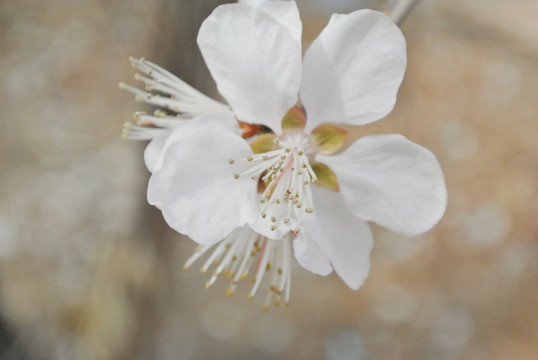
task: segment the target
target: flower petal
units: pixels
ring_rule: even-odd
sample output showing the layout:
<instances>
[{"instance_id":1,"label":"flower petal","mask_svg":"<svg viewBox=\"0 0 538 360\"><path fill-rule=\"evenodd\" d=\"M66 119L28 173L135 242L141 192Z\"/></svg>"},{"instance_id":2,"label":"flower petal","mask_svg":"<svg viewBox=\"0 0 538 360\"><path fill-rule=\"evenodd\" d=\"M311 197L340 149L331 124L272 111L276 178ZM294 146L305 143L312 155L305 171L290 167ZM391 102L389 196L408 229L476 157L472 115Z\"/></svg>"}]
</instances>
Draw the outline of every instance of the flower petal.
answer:
<instances>
[{"instance_id":1,"label":"flower petal","mask_svg":"<svg viewBox=\"0 0 538 360\"><path fill-rule=\"evenodd\" d=\"M183 124L193 121L197 121L198 117L189 120L177 121L177 123L174 127L164 128L158 128L160 131L159 135L155 136L146 147L144 154L144 160L147 168L150 172L154 172L162 163L162 151L168 138L172 133L174 129L183 126ZM213 126L218 127L224 126L238 134L241 133L236 121L230 121L230 116L224 118L224 120L219 116L212 118L207 118L203 121L207 123L214 121Z\"/></svg>"},{"instance_id":2,"label":"flower petal","mask_svg":"<svg viewBox=\"0 0 538 360\"><path fill-rule=\"evenodd\" d=\"M316 160L326 163L337 174L341 193L352 212L363 220L372 221L387 227L395 232L411 236L427 231L440 220L446 208L447 194L443 173L437 160L430 151L400 135L376 135L363 137L354 143L344 152L333 156L318 156Z\"/></svg>"},{"instance_id":3,"label":"flower petal","mask_svg":"<svg viewBox=\"0 0 538 360\"><path fill-rule=\"evenodd\" d=\"M253 153L247 142L230 129L229 123L234 122L233 114L210 114L185 123L173 131L166 141L161 154L162 158L160 167L155 168L148 185L148 202L160 208L168 224L177 231L187 235L201 244L210 244L220 241L234 229L254 220L257 215L257 183L246 177L235 179L233 173L238 167L232 168L228 161L232 158L245 157Z\"/></svg>"},{"instance_id":4,"label":"flower petal","mask_svg":"<svg viewBox=\"0 0 538 360\"><path fill-rule=\"evenodd\" d=\"M146 148L144 152L144 159L147 169L151 172L153 172L159 168L161 164L161 154L164 147L166 141L172 132L171 128L170 131L165 131L158 135L150 141Z\"/></svg>"},{"instance_id":5,"label":"flower petal","mask_svg":"<svg viewBox=\"0 0 538 360\"><path fill-rule=\"evenodd\" d=\"M325 276L331 273L333 269L329 261L326 256L316 243L300 233L299 236L294 240L293 244L295 256L300 265L304 268L316 274Z\"/></svg>"},{"instance_id":6,"label":"flower petal","mask_svg":"<svg viewBox=\"0 0 538 360\"><path fill-rule=\"evenodd\" d=\"M295 1L263 1L258 7L258 9L269 14L283 25L287 27L294 39L299 45L301 44L302 28L302 24L297 6Z\"/></svg>"},{"instance_id":7,"label":"flower petal","mask_svg":"<svg viewBox=\"0 0 538 360\"><path fill-rule=\"evenodd\" d=\"M303 229L298 235L316 243L326 256L338 274L349 287L356 290L360 287L368 275L370 267L370 254L373 247L373 238L367 223L355 217L350 211L339 194L329 190L313 186L312 190L314 199L314 213L303 216Z\"/></svg>"},{"instance_id":8,"label":"flower petal","mask_svg":"<svg viewBox=\"0 0 538 360\"><path fill-rule=\"evenodd\" d=\"M277 133L281 133L281 119L297 101L301 75L301 46L293 37L288 29L267 13L251 6L240 4L228 4L217 7L201 26L198 36L198 42L201 52L222 96L227 100L239 120L268 126Z\"/></svg>"},{"instance_id":9,"label":"flower petal","mask_svg":"<svg viewBox=\"0 0 538 360\"><path fill-rule=\"evenodd\" d=\"M397 92L404 75L406 64L406 43L401 31L385 14L370 10L359 10L347 15L333 15L329 23L305 53L300 97L307 111L307 131L322 123L330 122L360 125L373 122L387 115L395 104Z\"/></svg>"},{"instance_id":10,"label":"flower petal","mask_svg":"<svg viewBox=\"0 0 538 360\"><path fill-rule=\"evenodd\" d=\"M286 26L291 33L293 37L297 42L301 43L302 29L302 25L298 9L295 1L267 0L239 0L238 3L248 5L254 7L258 7L258 9L267 13L283 25Z\"/></svg>"}]
</instances>

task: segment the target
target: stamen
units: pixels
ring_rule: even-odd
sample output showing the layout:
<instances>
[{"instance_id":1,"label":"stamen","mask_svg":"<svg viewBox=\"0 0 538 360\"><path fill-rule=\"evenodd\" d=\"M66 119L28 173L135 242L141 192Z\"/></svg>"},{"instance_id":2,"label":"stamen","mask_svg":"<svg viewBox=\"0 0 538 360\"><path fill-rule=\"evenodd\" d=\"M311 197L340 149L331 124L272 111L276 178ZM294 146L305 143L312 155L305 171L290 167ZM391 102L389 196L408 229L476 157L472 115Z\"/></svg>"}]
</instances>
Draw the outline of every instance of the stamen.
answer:
<instances>
[{"instance_id":1,"label":"stamen","mask_svg":"<svg viewBox=\"0 0 538 360\"><path fill-rule=\"evenodd\" d=\"M308 139L295 134L293 138L289 138L281 143L279 139L275 139L275 144L279 144L280 148L266 153L249 155L244 158L232 159L228 162L241 170L232 174L237 179L248 176L256 181L260 180L264 182L266 186L261 198L260 214L262 219L268 218L269 222L263 224L271 231L278 231L279 235L300 227L303 213L312 213L314 209L311 193L308 185L318 179L310 165L309 160L303 147L308 144Z\"/></svg>"},{"instance_id":2,"label":"stamen","mask_svg":"<svg viewBox=\"0 0 538 360\"><path fill-rule=\"evenodd\" d=\"M186 115L192 117L210 113L229 111L229 106L216 101L198 91L183 81L166 70L151 62L143 59L136 59L131 56L130 60L133 66L143 74L147 75L148 77L138 74L135 75L135 79L145 84L146 91L141 90L120 82L119 87L134 94L137 100L142 101L169 109ZM157 92L160 94L154 94L150 92Z\"/></svg>"},{"instance_id":3,"label":"stamen","mask_svg":"<svg viewBox=\"0 0 538 360\"><path fill-rule=\"evenodd\" d=\"M290 254L291 238L289 234L280 240L272 240L261 236L250 229L246 227L235 230L225 239L216 245L199 246L185 264L183 268L187 269L210 249L214 248L213 252L207 259L202 267L202 272L207 273L212 265L216 267L206 284L206 288L211 288L223 273L232 280L226 290L226 294L231 295L235 293L239 281L247 279L251 272L253 263L257 262L253 274L253 285L248 295L248 299L253 298L264 279L267 279L267 293L264 303L264 308L268 309L273 300L276 307L280 304L281 296L287 292L286 302L289 302L289 288L288 284L291 278Z\"/></svg>"},{"instance_id":4,"label":"stamen","mask_svg":"<svg viewBox=\"0 0 538 360\"><path fill-rule=\"evenodd\" d=\"M129 122L125 122L123 126L122 133L122 138L132 140L152 140L152 139L166 131L166 129L159 128L153 127L148 127L135 125Z\"/></svg>"}]
</instances>

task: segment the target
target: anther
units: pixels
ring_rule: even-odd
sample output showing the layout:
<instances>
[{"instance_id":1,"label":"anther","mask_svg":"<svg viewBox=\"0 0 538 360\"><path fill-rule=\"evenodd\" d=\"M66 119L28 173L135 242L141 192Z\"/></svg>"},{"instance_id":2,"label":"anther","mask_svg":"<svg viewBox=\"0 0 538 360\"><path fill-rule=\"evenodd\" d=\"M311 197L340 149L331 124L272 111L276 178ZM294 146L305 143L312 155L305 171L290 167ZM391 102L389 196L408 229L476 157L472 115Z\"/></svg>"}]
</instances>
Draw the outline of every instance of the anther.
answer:
<instances>
[{"instance_id":1,"label":"anther","mask_svg":"<svg viewBox=\"0 0 538 360\"><path fill-rule=\"evenodd\" d=\"M258 179L257 175L253 175L252 178L252 180L257 180Z\"/></svg>"},{"instance_id":2,"label":"anther","mask_svg":"<svg viewBox=\"0 0 538 360\"><path fill-rule=\"evenodd\" d=\"M304 152L303 151L299 151L298 154L299 156L303 156L304 154Z\"/></svg>"},{"instance_id":3,"label":"anther","mask_svg":"<svg viewBox=\"0 0 538 360\"><path fill-rule=\"evenodd\" d=\"M273 223L276 222L277 218L276 220L276 217L271 217L271 220Z\"/></svg>"},{"instance_id":4,"label":"anther","mask_svg":"<svg viewBox=\"0 0 538 360\"><path fill-rule=\"evenodd\" d=\"M231 159L229 160L229 164L234 164L235 162L235 160Z\"/></svg>"},{"instance_id":5,"label":"anther","mask_svg":"<svg viewBox=\"0 0 538 360\"><path fill-rule=\"evenodd\" d=\"M305 211L307 213L313 213L313 209L311 208L306 208Z\"/></svg>"},{"instance_id":6,"label":"anther","mask_svg":"<svg viewBox=\"0 0 538 360\"><path fill-rule=\"evenodd\" d=\"M267 214L264 212L261 213L262 218L266 218Z\"/></svg>"},{"instance_id":7,"label":"anther","mask_svg":"<svg viewBox=\"0 0 538 360\"><path fill-rule=\"evenodd\" d=\"M277 228L277 226L275 225L273 225L269 228L273 231L275 231Z\"/></svg>"},{"instance_id":8,"label":"anther","mask_svg":"<svg viewBox=\"0 0 538 360\"><path fill-rule=\"evenodd\" d=\"M290 218L284 218L283 221L285 224L288 224L290 220L288 219Z\"/></svg>"},{"instance_id":9,"label":"anther","mask_svg":"<svg viewBox=\"0 0 538 360\"><path fill-rule=\"evenodd\" d=\"M280 201L277 197L274 201L274 203L278 205L279 203L280 205Z\"/></svg>"},{"instance_id":10,"label":"anther","mask_svg":"<svg viewBox=\"0 0 538 360\"><path fill-rule=\"evenodd\" d=\"M286 153L290 153L291 151L291 149L289 148L287 148L285 149Z\"/></svg>"},{"instance_id":11,"label":"anther","mask_svg":"<svg viewBox=\"0 0 538 360\"><path fill-rule=\"evenodd\" d=\"M252 161L253 159L253 157L252 156L248 156L247 159L247 161Z\"/></svg>"},{"instance_id":12,"label":"anther","mask_svg":"<svg viewBox=\"0 0 538 360\"><path fill-rule=\"evenodd\" d=\"M239 174L235 174L232 176L236 179L239 179L240 175L239 177Z\"/></svg>"}]
</instances>

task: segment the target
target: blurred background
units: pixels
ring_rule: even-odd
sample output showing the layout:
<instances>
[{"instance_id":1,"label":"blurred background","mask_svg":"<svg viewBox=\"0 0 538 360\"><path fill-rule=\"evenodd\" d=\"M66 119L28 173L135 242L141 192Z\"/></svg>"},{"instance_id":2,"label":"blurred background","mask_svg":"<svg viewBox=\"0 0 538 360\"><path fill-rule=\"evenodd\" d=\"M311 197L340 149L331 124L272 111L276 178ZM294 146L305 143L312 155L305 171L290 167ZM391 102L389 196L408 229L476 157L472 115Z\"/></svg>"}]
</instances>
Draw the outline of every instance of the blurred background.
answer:
<instances>
[{"instance_id":1,"label":"blurred background","mask_svg":"<svg viewBox=\"0 0 538 360\"><path fill-rule=\"evenodd\" d=\"M261 310L262 297L246 302L247 283L232 298L224 295L225 283L205 290L206 275L181 269L196 245L168 228L157 211L144 201L148 174L142 160L143 143L120 140L122 124L140 107L128 93L117 90L117 82L135 83L127 56L145 57L159 63L204 92L218 96L195 43L199 23L222 1L170 0L44 0L4 0L0 2L0 268L0 359L186 360L191 359L327 359L331 360L406 359L538 359L538 205L536 193L538 181L538 3L534 0L421 0L400 27L408 40L408 68L395 109L385 120L353 130L354 136L377 133L401 133L436 153L445 173L450 199L445 217L431 232L409 239L376 227L371 274L359 292L350 291L336 275L318 277L294 264L290 307ZM304 25L304 42L306 47L326 24L329 14L369 7L387 12L396 1L304 0L299 2Z\"/></svg>"}]
</instances>

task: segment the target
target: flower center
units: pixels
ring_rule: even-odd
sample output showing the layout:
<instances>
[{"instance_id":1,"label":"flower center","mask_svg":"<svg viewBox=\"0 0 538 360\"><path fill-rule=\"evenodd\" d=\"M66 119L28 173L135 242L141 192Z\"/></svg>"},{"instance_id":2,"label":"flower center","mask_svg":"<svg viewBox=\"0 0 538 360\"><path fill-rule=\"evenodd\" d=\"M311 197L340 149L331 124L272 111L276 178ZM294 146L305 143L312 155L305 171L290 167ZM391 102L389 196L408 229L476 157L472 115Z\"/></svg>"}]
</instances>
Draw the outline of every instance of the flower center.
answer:
<instances>
[{"instance_id":1,"label":"flower center","mask_svg":"<svg viewBox=\"0 0 538 360\"><path fill-rule=\"evenodd\" d=\"M246 226L235 230L226 238L217 245L198 246L194 254L188 259L184 266L185 270L190 268L192 264L213 247L213 252L201 267L201 273L207 273L212 265L216 267L205 288L211 288L220 275L224 274L231 279L231 284L225 292L231 296L235 291L239 281L247 279L253 268L253 285L248 295L249 301L255 295L265 275L268 275L268 290L263 308L268 309L272 299L275 306L279 306L283 297L285 304L289 303L291 278L291 243L289 234L280 240L272 240L259 235Z\"/></svg>"},{"instance_id":2,"label":"flower center","mask_svg":"<svg viewBox=\"0 0 538 360\"><path fill-rule=\"evenodd\" d=\"M247 176L254 181L262 181L265 186L261 199L260 216L266 220L267 225L271 231L281 230L299 232L303 213L312 213L314 209L310 184L316 182L317 178L310 164L306 151L312 151L308 137L299 132L286 133L280 138L276 138L274 142L278 149L263 153L249 156L243 159L230 160L229 163L245 170L233 175L236 179Z\"/></svg>"}]
</instances>

